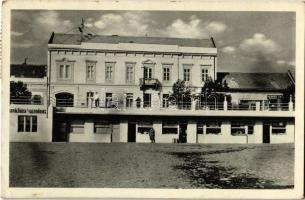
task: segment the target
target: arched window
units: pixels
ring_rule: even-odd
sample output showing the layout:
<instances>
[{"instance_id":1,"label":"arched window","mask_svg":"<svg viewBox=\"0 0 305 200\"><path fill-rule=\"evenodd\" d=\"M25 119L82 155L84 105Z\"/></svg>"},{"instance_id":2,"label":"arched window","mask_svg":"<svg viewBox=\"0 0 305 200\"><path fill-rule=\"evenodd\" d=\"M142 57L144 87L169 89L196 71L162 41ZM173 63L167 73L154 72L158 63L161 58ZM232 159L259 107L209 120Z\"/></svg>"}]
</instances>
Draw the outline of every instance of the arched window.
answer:
<instances>
[{"instance_id":1,"label":"arched window","mask_svg":"<svg viewBox=\"0 0 305 200\"><path fill-rule=\"evenodd\" d=\"M73 107L74 99L74 98L73 94L65 92L61 92L63 93L59 93L55 95L56 99L56 106L59 107Z\"/></svg>"}]
</instances>

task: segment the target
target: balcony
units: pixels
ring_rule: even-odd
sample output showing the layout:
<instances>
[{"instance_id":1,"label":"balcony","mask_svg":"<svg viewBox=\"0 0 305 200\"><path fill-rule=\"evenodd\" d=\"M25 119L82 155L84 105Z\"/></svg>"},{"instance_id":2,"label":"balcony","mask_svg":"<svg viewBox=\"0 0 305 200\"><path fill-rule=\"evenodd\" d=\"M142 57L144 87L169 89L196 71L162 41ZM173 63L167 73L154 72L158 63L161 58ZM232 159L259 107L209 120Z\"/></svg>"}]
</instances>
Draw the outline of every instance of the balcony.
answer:
<instances>
[{"instance_id":1,"label":"balcony","mask_svg":"<svg viewBox=\"0 0 305 200\"><path fill-rule=\"evenodd\" d=\"M150 78L149 79L145 78L140 78L140 88L141 90L150 89L150 88L152 89L159 90L161 87L161 83L158 79Z\"/></svg>"},{"instance_id":2,"label":"balcony","mask_svg":"<svg viewBox=\"0 0 305 200\"><path fill-rule=\"evenodd\" d=\"M87 114L122 115L139 115L172 116L225 116L229 117L233 116L240 117L294 117L294 107L293 103L287 103L269 104L262 106L258 101L255 106L243 104L236 105L232 105L226 102L220 103L199 103L195 101L189 102L181 102L175 105L159 101L155 102L136 102L116 101L100 102L98 107L83 100L78 100L78 102L74 102L74 106L70 107L73 102L67 102L67 105L61 104L66 101L56 100L61 103L56 105L56 113L71 114Z\"/></svg>"}]
</instances>

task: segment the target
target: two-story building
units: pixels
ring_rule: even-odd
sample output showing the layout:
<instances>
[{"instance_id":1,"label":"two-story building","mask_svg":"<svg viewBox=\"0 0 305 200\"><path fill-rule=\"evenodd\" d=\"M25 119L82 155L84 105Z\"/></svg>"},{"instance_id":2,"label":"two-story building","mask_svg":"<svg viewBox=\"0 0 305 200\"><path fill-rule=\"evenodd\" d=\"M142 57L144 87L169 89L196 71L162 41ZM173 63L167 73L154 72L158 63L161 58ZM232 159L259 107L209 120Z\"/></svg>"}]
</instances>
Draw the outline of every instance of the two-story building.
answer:
<instances>
[{"instance_id":1,"label":"two-story building","mask_svg":"<svg viewBox=\"0 0 305 200\"><path fill-rule=\"evenodd\" d=\"M37 131L37 134L48 134L47 141L86 142L150 142L148 131L153 128L155 132L155 142L160 143L170 143L178 141L184 143L279 143L294 142L294 108L293 101L287 102L276 101L276 110L271 96L281 97L283 90L291 84L290 76L284 73L280 75L271 75L275 80L271 83L273 90L260 84L260 90L255 89L257 83L249 83L249 77L256 79L265 75L225 74L217 72L217 50L214 39L192 39L151 37L101 36L83 33L77 34L64 34L52 33L48 45L48 64L47 69L46 100L47 118L52 120L51 130L43 132ZM226 100L219 106L217 101L212 107L206 106L198 106L198 101L195 97L208 79L216 80L219 76L232 88L226 93L232 97L231 103ZM186 102L181 105L174 104L170 98L173 91L173 85L178 79L183 80L191 90L191 102ZM233 87L243 87L244 83L248 83L243 90L237 90Z\"/></svg>"}]
</instances>

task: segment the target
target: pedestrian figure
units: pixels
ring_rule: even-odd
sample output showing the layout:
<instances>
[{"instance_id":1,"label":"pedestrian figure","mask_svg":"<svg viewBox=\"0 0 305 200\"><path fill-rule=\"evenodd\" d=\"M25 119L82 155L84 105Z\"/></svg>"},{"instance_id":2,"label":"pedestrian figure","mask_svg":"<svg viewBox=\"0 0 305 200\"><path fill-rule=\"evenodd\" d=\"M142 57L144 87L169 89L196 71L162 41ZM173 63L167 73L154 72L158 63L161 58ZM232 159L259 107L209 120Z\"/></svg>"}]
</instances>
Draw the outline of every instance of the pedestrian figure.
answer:
<instances>
[{"instance_id":1,"label":"pedestrian figure","mask_svg":"<svg viewBox=\"0 0 305 200\"><path fill-rule=\"evenodd\" d=\"M93 99L94 99L96 109L98 106L99 108L99 96L97 91L94 95Z\"/></svg>"},{"instance_id":2,"label":"pedestrian figure","mask_svg":"<svg viewBox=\"0 0 305 200\"><path fill-rule=\"evenodd\" d=\"M149 131L149 135L151 142L151 143L155 143L155 132L153 128L152 127Z\"/></svg>"}]
</instances>

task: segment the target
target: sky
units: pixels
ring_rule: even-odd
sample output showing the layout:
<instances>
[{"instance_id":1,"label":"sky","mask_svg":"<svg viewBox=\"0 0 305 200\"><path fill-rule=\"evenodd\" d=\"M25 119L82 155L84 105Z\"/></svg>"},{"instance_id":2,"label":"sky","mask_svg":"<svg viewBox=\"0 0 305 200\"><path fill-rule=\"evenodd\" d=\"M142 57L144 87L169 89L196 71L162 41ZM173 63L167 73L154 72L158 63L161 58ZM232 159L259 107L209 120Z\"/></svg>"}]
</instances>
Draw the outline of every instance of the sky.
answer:
<instances>
[{"instance_id":1,"label":"sky","mask_svg":"<svg viewBox=\"0 0 305 200\"><path fill-rule=\"evenodd\" d=\"M96 34L103 35L149 36L160 37L197 38L208 38L213 37L216 43L218 50L218 70L224 72L284 72L295 67L295 13L291 12L234 12L212 11L188 11L184 12L178 11L81 11L36 10L13 10L11 20L11 63L14 64L22 63L26 57L29 63L36 64L47 64L47 44L52 32L61 33L76 33L83 17L84 18L86 27Z\"/></svg>"}]
</instances>

